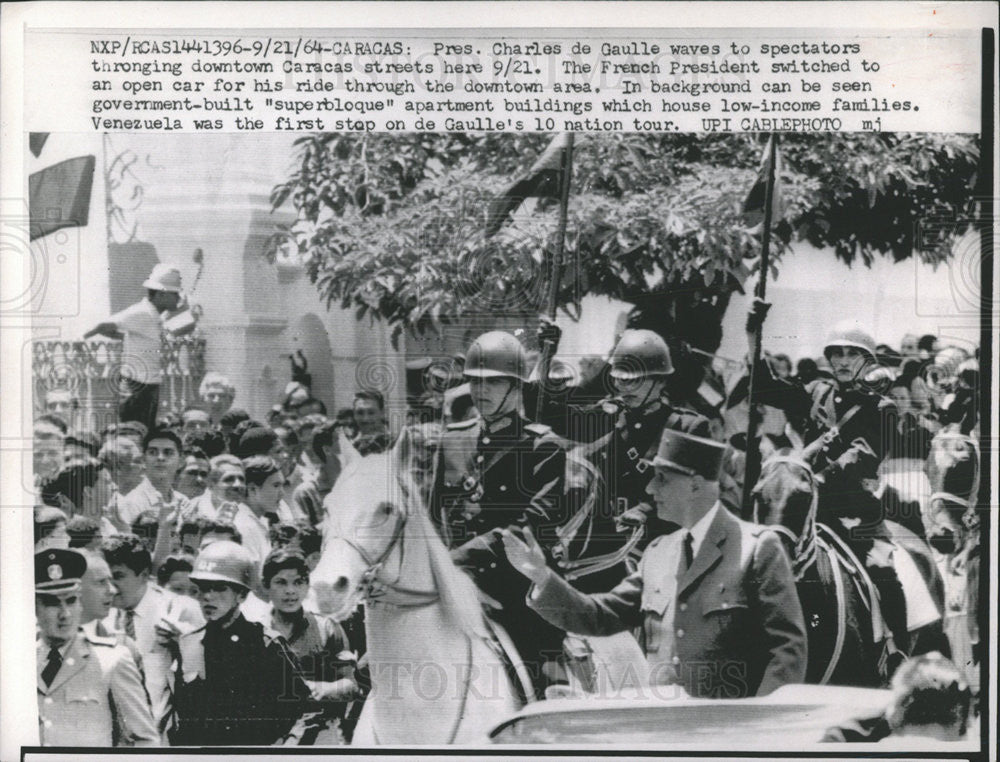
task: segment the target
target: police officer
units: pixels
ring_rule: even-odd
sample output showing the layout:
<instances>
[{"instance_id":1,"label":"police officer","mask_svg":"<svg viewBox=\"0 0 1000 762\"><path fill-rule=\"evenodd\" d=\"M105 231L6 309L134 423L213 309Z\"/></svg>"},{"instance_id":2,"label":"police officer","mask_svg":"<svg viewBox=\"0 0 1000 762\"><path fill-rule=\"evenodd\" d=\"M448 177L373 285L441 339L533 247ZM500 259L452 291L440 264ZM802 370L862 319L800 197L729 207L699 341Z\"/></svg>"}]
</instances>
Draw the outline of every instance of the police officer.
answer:
<instances>
[{"instance_id":1,"label":"police officer","mask_svg":"<svg viewBox=\"0 0 1000 762\"><path fill-rule=\"evenodd\" d=\"M566 405L563 434L570 440L585 444L580 450L600 473L599 492L590 517L569 537L562 561L578 589L590 592L609 590L628 573L622 551L631 528L645 523L645 534L632 553L635 558L651 539L677 528L674 524L658 517L649 502L645 490L652 476L649 465L664 429L677 430L706 438L710 437L710 422L696 412L671 405L665 390L668 378L674 371L669 349L663 338L651 330L633 329L624 332L613 351L610 360L610 378L617 394L594 405L581 407ZM551 322L545 330L554 331Z\"/></svg>"},{"instance_id":2,"label":"police officer","mask_svg":"<svg viewBox=\"0 0 1000 762\"><path fill-rule=\"evenodd\" d=\"M100 637L82 630L79 625L82 607L80 593L81 579L87 567L85 556L75 551L52 548L35 554L35 605L39 636L37 654L38 677L37 688L40 743L47 746L159 746L159 739L140 672L130 652L113 637Z\"/></svg>"},{"instance_id":3,"label":"police officer","mask_svg":"<svg viewBox=\"0 0 1000 762\"><path fill-rule=\"evenodd\" d=\"M508 332L492 331L480 335L468 349L463 373L470 383L472 400L481 417L449 425L441 438L431 506L456 563L470 572L481 590L503 608L491 613L509 634L533 680L536 695L541 699L548 681L542 669L544 661L561 653L562 634L526 608L524 597L527 590L526 580L510 568L502 549L500 530L511 526L530 526L545 547L551 547L564 518L562 497L566 454L548 427L530 423L522 413L522 384L527 380L526 355L521 343Z\"/></svg>"},{"instance_id":4,"label":"police officer","mask_svg":"<svg viewBox=\"0 0 1000 762\"><path fill-rule=\"evenodd\" d=\"M219 540L205 547L196 559L190 578L198 587L198 597L206 622L205 626L191 633L181 635L177 642L174 704L178 723L171 740L174 745L269 745L287 741L306 728L305 703L310 693L302 678L297 660L280 637L257 622L248 622L239 610L253 584L254 563L248 551L236 543Z\"/></svg>"}]
</instances>

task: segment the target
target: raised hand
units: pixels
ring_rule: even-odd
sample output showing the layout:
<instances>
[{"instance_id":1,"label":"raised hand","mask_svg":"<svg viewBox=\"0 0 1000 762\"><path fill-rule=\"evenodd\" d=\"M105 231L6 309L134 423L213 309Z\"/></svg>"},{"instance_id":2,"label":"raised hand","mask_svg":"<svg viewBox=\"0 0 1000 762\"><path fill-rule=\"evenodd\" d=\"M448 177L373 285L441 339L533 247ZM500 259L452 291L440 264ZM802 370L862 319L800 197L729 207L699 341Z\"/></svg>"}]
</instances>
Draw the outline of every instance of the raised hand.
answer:
<instances>
[{"instance_id":1,"label":"raised hand","mask_svg":"<svg viewBox=\"0 0 1000 762\"><path fill-rule=\"evenodd\" d=\"M504 529L501 533L506 555L513 568L539 586L547 579L549 572L544 552L535 539L530 529L526 527L520 531L512 529Z\"/></svg>"}]
</instances>

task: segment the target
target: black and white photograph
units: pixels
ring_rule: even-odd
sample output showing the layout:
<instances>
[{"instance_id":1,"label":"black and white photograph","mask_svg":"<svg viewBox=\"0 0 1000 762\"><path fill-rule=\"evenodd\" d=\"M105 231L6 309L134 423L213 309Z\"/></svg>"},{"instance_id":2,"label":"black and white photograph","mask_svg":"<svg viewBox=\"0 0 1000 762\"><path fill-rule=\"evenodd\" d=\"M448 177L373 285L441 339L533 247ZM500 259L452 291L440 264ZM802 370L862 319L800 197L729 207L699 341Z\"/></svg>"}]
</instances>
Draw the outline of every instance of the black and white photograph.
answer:
<instances>
[{"instance_id":1,"label":"black and white photograph","mask_svg":"<svg viewBox=\"0 0 1000 762\"><path fill-rule=\"evenodd\" d=\"M3 713L17 701L16 752L49 760L47 749L201 749L391 747L598 751L943 755L995 759L995 482L995 108L992 29L964 30L947 43L973 63L947 128L881 129L935 103L879 94L859 72L869 32L792 35L774 27L738 55L686 48L700 32L652 28L626 42L605 28L557 35L540 28L420 37L434 54L409 53L409 38L314 31L309 56L257 29L217 36L227 48L209 58L210 33L162 33L86 32L84 118L51 124L26 107L14 184L4 177L4 296ZM808 93L807 73L823 70L823 112L803 117L803 94L747 95L756 61ZM541 62L572 58L538 91L517 76L518 62ZM249 65L264 45L286 63L266 80ZM206 41L190 70L179 69L184 38ZM453 102L428 78L441 64L457 84Z\"/></svg>"}]
</instances>

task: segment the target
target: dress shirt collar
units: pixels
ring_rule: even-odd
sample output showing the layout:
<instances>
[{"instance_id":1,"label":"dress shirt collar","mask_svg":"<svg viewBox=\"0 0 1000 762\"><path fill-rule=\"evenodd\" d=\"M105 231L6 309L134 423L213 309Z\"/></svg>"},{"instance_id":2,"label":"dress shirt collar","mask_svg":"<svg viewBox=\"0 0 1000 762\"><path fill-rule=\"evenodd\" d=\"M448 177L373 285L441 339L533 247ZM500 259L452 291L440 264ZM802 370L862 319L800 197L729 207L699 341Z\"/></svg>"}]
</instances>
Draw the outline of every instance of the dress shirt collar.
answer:
<instances>
[{"instance_id":1,"label":"dress shirt collar","mask_svg":"<svg viewBox=\"0 0 1000 762\"><path fill-rule=\"evenodd\" d=\"M717 501L712 508L689 530L692 535L692 542L693 556L697 556L699 550L721 506L721 502Z\"/></svg>"}]
</instances>

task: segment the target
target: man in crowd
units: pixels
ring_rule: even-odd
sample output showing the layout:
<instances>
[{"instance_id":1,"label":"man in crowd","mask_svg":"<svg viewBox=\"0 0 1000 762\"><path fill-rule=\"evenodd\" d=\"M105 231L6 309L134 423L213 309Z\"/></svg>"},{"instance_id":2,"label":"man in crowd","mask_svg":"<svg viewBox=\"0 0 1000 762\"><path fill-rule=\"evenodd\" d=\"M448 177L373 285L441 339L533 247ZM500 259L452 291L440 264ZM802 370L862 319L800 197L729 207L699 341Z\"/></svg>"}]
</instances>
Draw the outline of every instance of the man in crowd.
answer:
<instances>
[{"instance_id":1,"label":"man in crowd","mask_svg":"<svg viewBox=\"0 0 1000 762\"><path fill-rule=\"evenodd\" d=\"M242 461L233 455L223 454L211 459L208 477L208 489L191 503L187 517L215 518L222 507L228 503L238 503L245 499L246 481Z\"/></svg>"},{"instance_id":2,"label":"man in crowd","mask_svg":"<svg viewBox=\"0 0 1000 762\"><path fill-rule=\"evenodd\" d=\"M35 555L35 610L39 637L37 652L38 678L37 686L39 734L42 745L70 747L105 746L157 746L159 741L138 667L127 649L115 640L90 634L80 629L81 606L80 583L87 566L83 555L75 551L49 548Z\"/></svg>"},{"instance_id":3,"label":"man in crowd","mask_svg":"<svg viewBox=\"0 0 1000 762\"><path fill-rule=\"evenodd\" d=\"M116 589L114 620L107 623L109 627L123 632L135 641L143 658L146 685L158 730L164 732L170 716L171 698L168 682L169 668L173 657L165 643L171 632L192 629L203 625L203 618L197 606L189 599L170 593L151 583L152 565L151 555L140 539L132 534L120 534L105 541L102 551L110 569Z\"/></svg>"},{"instance_id":4,"label":"man in crowd","mask_svg":"<svg viewBox=\"0 0 1000 762\"><path fill-rule=\"evenodd\" d=\"M143 444L145 475L139 485L118 502L120 527L124 531L129 531L135 520L142 514L151 510L159 515L163 506L172 506L172 511L178 515L186 513L188 498L174 489L174 483L181 465L182 444L178 434L168 429L153 429L146 437Z\"/></svg>"},{"instance_id":5,"label":"man in crowd","mask_svg":"<svg viewBox=\"0 0 1000 762\"><path fill-rule=\"evenodd\" d=\"M250 553L259 569L270 552L269 526L278 521L277 515L284 478L276 462L265 454L249 458L243 462L246 485L246 496L244 501L237 503L235 508L227 512L220 511L217 517L232 521L243 537L243 545Z\"/></svg>"},{"instance_id":6,"label":"man in crowd","mask_svg":"<svg viewBox=\"0 0 1000 762\"><path fill-rule=\"evenodd\" d=\"M47 391L45 397L45 413L58 416L68 424L74 427L77 423L76 418L80 407L79 399L71 390L64 388L55 388Z\"/></svg>"},{"instance_id":7,"label":"man in crowd","mask_svg":"<svg viewBox=\"0 0 1000 762\"><path fill-rule=\"evenodd\" d=\"M510 564L535 585L527 598L530 606L554 625L581 634L606 635L641 626L642 644L648 658L651 684L680 684L692 697L735 698L766 694L784 684L803 682L806 665L806 631L789 562L778 537L770 529L738 520L720 503L718 481L724 445L666 428L651 464L654 475L647 488L662 519L679 524L682 530L653 540L644 553L638 569L608 593L584 595L549 569L545 554L530 531L505 530L502 538Z\"/></svg>"},{"instance_id":8,"label":"man in crowd","mask_svg":"<svg viewBox=\"0 0 1000 762\"><path fill-rule=\"evenodd\" d=\"M235 387L225 375L211 371L205 374L199 387L199 397L207 410L213 427L220 426L222 418L232 406L236 393Z\"/></svg>"},{"instance_id":9,"label":"man in crowd","mask_svg":"<svg viewBox=\"0 0 1000 762\"><path fill-rule=\"evenodd\" d=\"M141 447L130 438L122 436L115 436L106 440L98 454L98 458L104 465L117 487L119 496L126 495L133 491L142 481L145 470L145 465ZM116 509L112 514L119 515Z\"/></svg>"},{"instance_id":10,"label":"man in crowd","mask_svg":"<svg viewBox=\"0 0 1000 762\"><path fill-rule=\"evenodd\" d=\"M203 627L179 637L176 648L175 701L178 725L171 739L175 745L238 746L271 745L287 740L308 707L306 702L310 694L295 659L281 638L259 623L246 621L239 608L253 584L254 562L248 551L236 543L217 541L205 547L199 554L190 577L199 590L198 596L205 622Z\"/></svg>"},{"instance_id":11,"label":"man in crowd","mask_svg":"<svg viewBox=\"0 0 1000 762\"><path fill-rule=\"evenodd\" d=\"M178 269L159 262L142 286L148 291L145 298L99 324L83 335L85 339L98 334L114 339L123 339L122 360L122 379L127 389L119 407L119 419L123 421L138 420L150 428L155 427L159 404L159 395L162 373L160 357L164 316L177 311L181 298L181 277Z\"/></svg>"},{"instance_id":12,"label":"man in crowd","mask_svg":"<svg viewBox=\"0 0 1000 762\"><path fill-rule=\"evenodd\" d=\"M353 443L359 454L364 455L383 452L388 448L390 443L388 428L385 421L385 401L383 396L376 391L366 390L356 392L353 403L353 412L358 431Z\"/></svg>"},{"instance_id":13,"label":"man in crowd","mask_svg":"<svg viewBox=\"0 0 1000 762\"><path fill-rule=\"evenodd\" d=\"M325 516L324 500L331 491L341 471L339 425L334 421L327 421L316 429L312 436L311 443L313 459L320 464L311 477L307 477L292 493L292 503L307 519L312 526L318 525Z\"/></svg>"},{"instance_id":14,"label":"man in crowd","mask_svg":"<svg viewBox=\"0 0 1000 762\"><path fill-rule=\"evenodd\" d=\"M200 448L188 446L182 451L183 464L177 478L176 485L176 490L182 494L190 501L194 501L205 493L208 486L208 478L211 468L209 459Z\"/></svg>"},{"instance_id":15,"label":"man in crowd","mask_svg":"<svg viewBox=\"0 0 1000 762\"><path fill-rule=\"evenodd\" d=\"M526 608L524 600L527 584L510 566L502 553L501 530L511 526L531 526L549 549L556 543L556 528L566 520L562 499L565 454L549 427L530 423L522 413L521 385L528 379L524 349L514 335L493 330L478 337L470 346L464 371L471 384L472 399L482 418L450 425L442 437L431 507L456 564L470 571L480 590L503 608L492 615L506 628L530 673L539 699L550 681L542 665L560 654L563 634Z\"/></svg>"},{"instance_id":16,"label":"man in crowd","mask_svg":"<svg viewBox=\"0 0 1000 762\"><path fill-rule=\"evenodd\" d=\"M181 431L183 436L193 435L210 429L212 425L210 419L208 411L199 405L188 405L181 413Z\"/></svg>"},{"instance_id":17,"label":"man in crowd","mask_svg":"<svg viewBox=\"0 0 1000 762\"><path fill-rule=\"evenodd\" d=\"M33 432L33 468L36 492L48 481L56 476L63 464L63 456L65 432L54 424L46 421L39 420L34 423Z\"/></svg>"},{"instance_id":18,"label":"man in crowd","mask_svg":"<svg viewBox=\"0 0 1000 762\"><path fill-rule=\"evenodd\" d=\"M115 490L115 485L102 462L93 458L71 462L63 467L54 479L43 488L43 498L47 504L60 508L70 516L80 514L91 518L100 523L102 533L112 534L117 530L107 516L107 507L111 501Z\"/></svg>"}]
</instances>

